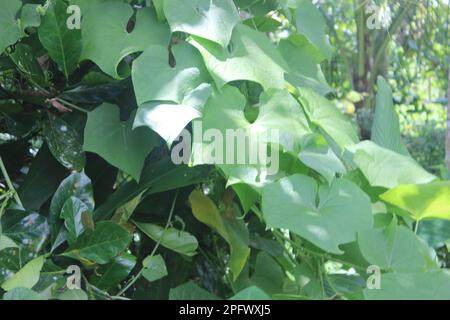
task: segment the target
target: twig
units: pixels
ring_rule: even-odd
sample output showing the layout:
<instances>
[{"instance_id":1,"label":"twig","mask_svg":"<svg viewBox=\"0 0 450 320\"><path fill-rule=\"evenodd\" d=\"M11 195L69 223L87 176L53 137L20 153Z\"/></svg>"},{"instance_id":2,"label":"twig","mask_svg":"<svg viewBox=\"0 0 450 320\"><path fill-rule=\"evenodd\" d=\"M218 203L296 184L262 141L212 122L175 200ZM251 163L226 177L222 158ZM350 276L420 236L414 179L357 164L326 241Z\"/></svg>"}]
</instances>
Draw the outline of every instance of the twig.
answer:
<instances>
[{"instance_id":1,"label":"twig","mask_svg":"<svg viewBox=\"0 0 450 320\"><path fill-rule=\"evenodd\" d=\"M15 189L9 176L3 161L1 155L0 158L0 168L4 177L8 187L13 194L13 196L18 205L20 205L23 209L24 207Z\"/></svg>"},{"instance_id":2,"label":"twig","mask_svg":"<svg viewBox=\"0 0 450 320\"><path fill-rule=\"evenodd\" d=\"M167 221L165 228L163 232L159 238L152 252L149 257L150 259L154 256L158 249L165 234L165 233L170 226L170 225L173 215L179 192L179 190L177 190L173 201L172 204L168 220ZM121 296L129 290L136 282L142 275L145 268L142 268L136 276L118 293L117 296ZM134 221L131 222L135 223Z\"/></svg>"}]
</instances>

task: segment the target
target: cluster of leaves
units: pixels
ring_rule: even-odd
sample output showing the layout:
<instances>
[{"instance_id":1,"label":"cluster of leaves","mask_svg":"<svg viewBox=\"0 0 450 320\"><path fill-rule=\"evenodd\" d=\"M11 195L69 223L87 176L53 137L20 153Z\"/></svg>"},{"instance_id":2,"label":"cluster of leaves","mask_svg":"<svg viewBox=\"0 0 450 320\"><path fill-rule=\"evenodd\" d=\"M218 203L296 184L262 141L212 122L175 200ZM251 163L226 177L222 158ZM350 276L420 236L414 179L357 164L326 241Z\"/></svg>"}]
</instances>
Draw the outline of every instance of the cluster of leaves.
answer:
<instances>
[{"instance_id":1,"label":"cluster of leaves","mask_svg":"<svg viewBox=\"0 0 450 320\"><path fill-rule=\"evenodd\" d=\"M313 299L450 298L450 274L446 269L446 251L434 251L448 240L443 232L440 239L427 234L426 221L439 222L450 219L450 184L425 171L411 157L401 139L398 118L392 103L392 92L383 77L378 80L377 106L371 141L360 141L355 127L325 95L331 91L319 66L332 55L321 13L309 0L161 0L145 1L97 0L11 0L0 3L0 55L1 167L6 184L1 200L0 283L4 299ZM188 166L173 164L170 153L184 128L191 130L192 122L223 133L230 128L262 134L274 129L279 130L281 141L266 141L267 147L276 144L280 159L280 172L267 176L261 165L216 165L204 161L204 153L213 142L194 147ZM82 286L78 289L68 288L66 269L75 264L82 268ZM376 265L382 271L379 290L366 289L367 266ZM77 5L82 15L81 29L67 27L72 5Z\"/></svg>"}]
</instances>

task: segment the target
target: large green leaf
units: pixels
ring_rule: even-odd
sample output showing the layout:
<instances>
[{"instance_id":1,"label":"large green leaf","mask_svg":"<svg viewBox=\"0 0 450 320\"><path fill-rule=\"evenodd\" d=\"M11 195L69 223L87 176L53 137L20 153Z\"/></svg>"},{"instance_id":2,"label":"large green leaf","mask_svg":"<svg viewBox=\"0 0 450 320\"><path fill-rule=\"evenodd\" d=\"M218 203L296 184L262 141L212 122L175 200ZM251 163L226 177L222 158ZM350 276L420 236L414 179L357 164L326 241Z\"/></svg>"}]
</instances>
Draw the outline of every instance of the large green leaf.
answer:
<instances>
[{"instance_id":1,"label":"large green leaf","mask_svg":"<svg viewBox=\"0 0 450 320\"><path fill-rule=\"evenodd\" d=\"M220 234L228 243L230 247L230 260L228 264L234 278L235 280L242 271L250 253L250 248L248 247L249 239L249 233L243 220L237 219L233 212L229 213L221 213L213 201L206 196L199 190L194 190L189 197L189 201L191 205L193 213L196 219L212 228Z\"/></svg>"},{"instance_id":2,"label":"large green leaf","mask_svg":"<svg viewBox=\"0 0 450 320\"><path fill-rule=\"evenodd\" d=\"M232 0L191 0L187 2L183 0L164 0L164 13L170 25L172 32L179 31L191 34L197 36L219 43L222 47L226 47L229 43L234 26L240 22L240 18L237 10Z\"/></svg>"},{"instance_id":3,"label":"large green leaf","mask_svg":"<svg viewBox=\"0 0 450 320\"><path fill-rule=\"evenodd\" d=\"M107 264L127 248L132 238L131 233L123 227L113 222L106 221L97 223L94 231L87 231L80 236L75 243L68 248L66 252L63 253L63 256L70 257L75 259L91 261L100 264Z\"/></svg>"},{"instance_id":4,"label":"large green leaf","mask_svg":"<svg viewBox=\"0 0 450 320\"><path fill-rule=\"evenodd\" d=\"M292 35L289 39L280 41L279 48L280 52L287 63L289 67L288 71L285 77L289 83L296 87L304 87L309 88L323 95L328 94L331 90L322 71L321 66L317 62L314 55L311 51L310 44L304 41L300 41L301 38Z\"/></svg>"},{"instance_id":5,"label":"large green leaf","mask_svg":"<svg viewBox=\"0 0 450 320\"><path fill-rule=\"evenodd\" d=\"M75 197L83 202L91 212L94 208L94 202L91 181L84 173L73 173L63 181L54 195L50 204L49 221L53 241L56 237L62 224L62 220L60 218L62 210L67 201L72 197Z\"/></svg>"},{"instance_id":6,"label":"large green leaf","mask_svg":"<svg viewBox=\"0 0 450 320\"><path fill-rule=\"evenodd\" d=\"M154 241L156 242L160 242L161 245L171 250L186 256L194 256L198 247L198 242L196 238L187 232L178 230L174 228L170 228L166 229L157 225L152 224L140 223L134 223L137 227Z\"/></svg>"},{"instance_id":7,"label":"large green leaf","mask_svg":"<svg viewBox=\"0 0 450 320\"><path fill-rule=\"evenodd\" d=\"M358 244L363 255L370 264L375 265L386 271L406 272L411 271L428 270L432 268L438 269L434 252L426 245L424 241L419 238L410 230L404 226L397 226L397 219L393 219L390 225L384 229L376 229L366 230L358 233Z\"/></svg>"},{"instance_id":8,"label":"large green leaf","mask_svg":"<svg viewBox=\"0 0 450 320\"><path fill-rule=\"evenodd\" d=\"M39 300L43 300L41 296L36 292L30 289L24 288L15 288L10 291L4 294L3 299L3 300L8 301L26 301Z\"/></svg>"},{"instance_id":9,"label":"large green leaf","mask_svg":"<svg viewBox=\"0 0 450 320\"><path fill-rule=\"evenodd\" d=\"M208 81L208 74L206 70L201 56L195 48L186 42L172 46L172 58L175 60L170 64L169 53L167 46L157 45L150 45L137 60L133 64L132 77L138 105L156 100L163 101L170 101L181 104L188 93L189 93L204 82ZM157 73L158 77L154 76Z\"/></svg>"},{"instance_id":10,"label":"large green leaf","mask_svg":"<svg viewBox=\"0 0 450 320\"><path fill-rule=\"evenodd\" d=\"M1 227L3 235L19 244L24 248L26 248L35 252L39 252L43 247L50 234L49 230L50 230L46 217L43 216L36 213L29 213L24 211L12 210L8 210L1 220Z\"/></svg>"},{"instance_id":11,"label":"large green leaf","mask_svg":"<svg viewBox=\"0 0 450 320\"><path fill-rule=\"evenodd\" d=\"M81 35L81 31L77 29L69 29L67 26L68 13L67 15L67 4L61 0L50 0L48 4L45 15L42 17L41 24L38 29L39 38L41 43L47 50L49 55L59 66L64 75L68 78L73 71L77 68L79 58L82 50Z\"/></svg>"},{"instance_id":12,"label":"large green leaf","mask_svg":"<svg viewBox=\"0 0 450 320\"><path fill-rule=\"evenodd\" d=\"M169 148L179 136L183 129L193 120L201 117L201 112L206 102L212 94L212 89L210 84L202 84L186 95L180 104L166 103L156 102L143 104L138 110L135 118L134 127L147 126L160 135L167 143Z\"/></svg>"},{"instance_id":13,"label":"large green leaf","mask_svg":"<svg viewBox=\"0 0 450 320\"><path fill-rule=\"evenodd\" d=\"M153 148L156 146L158 140L155 134L146 128L140 128L133 130L133 126L134 116L125 122L120 121L120 112L117 106L105 103L100 106L88 114L88 120L85 128L84 139L84 150L98 154L108 162L130 175L138 181L140 178L145 159Z\"/></svg>"},{"instance_id":14,"label":"large green leaf","mask_svg":"<svg viewBox=\"0 0 450 320\"><path fill-rule=\"evenodd\" d=\"M338 108L330 101L311 90L305 88L299 90L299 98L311 122L318 126L327 136L327 138L333 141L342 149L360 142L356 131L350 120L344 116Z\"/></svg>"},{"instance_id":15,"label":"large green leaf","mask_svg":"<svg viewBox=\"0 0 450 320\"><path fill-rule=\"evenodd\" d=\"M7 1L3 1L0 5L0 53L2 53L8 46L12 45L18 41L23 34L18 22L16 19L16 15L22 6L22 2L19 0L9 0Z\"/></svg>"},{"instance_id":16,"label":"large green leaf","mask_svg":"<svg viewBox=\"0 0 450 320\"><path fill-rule=\"evenodd\" d=\"M27 249L18 247L10 247L0 251L0 285L12 277L28 263L34 259L37 258L38 254Z\"/></svg>"},{"instance_id":17,"label":"large green leaf","mask_svg":"<svg viewBox=\"0 0 450 320\"><path fill-rule=\"evenodd\" d=\"M212 97L205 106L201 120L194 121L194 140L192 156L194 165L203 164L217 164L225 173L229 185L245 183L259 189L265 184L265 179L258 179L263 171L269 171L267 167L272 165L274 170L278 169L274 160L268 166L260 156L256 159L251 159L250 155L257 148L260 153L274 144L272 152L277 152L280 144L284 149L296 155L300 150L300 140L311 132L304 113L296 100L285 90L275 90L262 94L260 98L259 114L256 120L252 124L247 120L244 112L245 104L245 99L238 89L227 85L221 92L214 92ZM221 136L205 139L203 135L207 132L217 132ZM227 138L229 131L237 133L235 137ZM276 172L270 172L266 175L276 175ZM216 149L213 157L211 149ZM215 140L222 138L222 142ZM242 144L246 148L239 148ZM200 130L195 129L200 126ZM234 145L234 149L230 148Z\"/></svg>"},{"instance_id":18,"label":"large green leaf","mask_svg":"<svg viewBox=\"0 0 450 320\"><path fill-rule=\"evenodd\" d=\"M101 289L105 290L112 287L116 285L121 281L125 279L131 272L134 268L136 264L136 257L135 257L125 252L114 259L114 261L108 264L100 266L92 276L90 279L90 283Z\"/></svg>"},{"instance_id":19,"label":"large green leaf","mask_svg":"<svg viewBox=\"0 0 450 320\"><path fill-rule=\"evenodd\" d=\"M409 153L401 138L399 119L394 107L393 100L392 91L388 84L383 77L379 76L377 84L378 88L378 92L376 98L376 108L373 126L372 129L372 135L371 140L378 144L380 146L398 153L409 156Z\"/></svg>"},{"instance_id":20,"label":"large green leaf","mask_svg":"<svg viewBox=\"0 0 450 320\"><path fill-rule=\"evenodd\" d=\"M41 270L43 266L45 260L43 255L39 257L32 260L26 264L16 273L10 278L5 281L1 286L2 290L9 291L16 288L25 288L30 289L38 283Z\"/></svg>"},{"instance_id":21,"label":"large green leaf","mask_svg":"<svg viewBox=\"0 0 450 320\"><path fill-rule=\"evenodd\" d=\"M403 209L410 213L411 218L417 221L425 219L434 219L432 218L450 220L450 181L442 181L419 185L401 185L381 195L381 199L387 202Z\"/></svg>"},{"instance_id":22,"label":"large green leaf","mask_svg":"<svg viewBox=\"0 0 450 320\"><path fill-rule=\"evenodd\" d=\"M214 79L218 87L221 88L227 83L238 80L247 80L259 83L266 89L275 88L284 88L284 72L289 69L284 60L268 38L259 32L244 25L237 25L234 30L229 47L223 48L216 44L206 40L194 36L191 43L198 48L204 59L206 66Z\"/></svg>"},{"instance_id":23,"label":"large green leaf","mask_svg":"<svg viewBox=\"0 0 450 320\"><path fill-rule=\"evenodd\" d=\"M335 178L337 174L341 175L346 173L346 169L342 161L337 156L322 136L315 134L304 140L299 157L302 162L306 165L319 173L330 182Z\"/></svg>"},{"instance_id":24,"label":"large green leaf","mask_svg":"<svg viewBox=\"0 0 450 320\"><path fill-rule=\"evenodd\" d=\"M446 270L438 270L440 271L420 272L398 273L390 273L381 275L380 283L382 287L379 289L365 289L364 294L365 298L371 300L450 300L450 273Z\"/></svg>"},{"instance_id":25,"label":"large green leaf","mask_svg":"<svg viewBox=\"0 0 450 320\"><path fill-rule=\"evenodd\" d=\"M372 227L372 212L369 197L350 181L339 179L334 181L331 186L323 185L319 186L313 178L302 175L294 175L264 187L262 198L262 209L267 226L271 228L280 228L287 229L301 236L326 251L337 254L343 253L338 246L356 240L356 233Z\"/></svg>"},{"instance_id":26,"label":"large green leaf","mask_svg":"<svg viewBox=\"0 0 450 320\"><path fill-rule=\"evenodd\" d=\"M123 65L119 66L120 62L127 56L133 53L144 51L150 44L156 44L164 46L169 44L169 27L165 24L158 24L152 8L145 8L137 11L135 27L130 34L127 30L128 22L133 14L133 10L130 5L120 1L102 1L96 0L88 6L88 10L84 12L82 30L83 49L81 57L81 60L89 59L96 63L104 72L115 78L126 78L129 74L129 69L127 65Z\"/></svg>"},{"instance_id":27,"label":"large green leaf","mask_svg":"<svg viewBox=\"0 0 450 320\"><path fill-rule=\"evenodd\" d=\"M307 40L317 49L317 53L330 61L332 54L332 49L330 45L329 40L325 32L325 27L326 25L324 17L316 6L312 4L311 0L297 0L296 23L297 31L306 37Z\"/></svg>"},{"instance_id":28,"label":"large green leaf","mask_svg":"<svg viewBox=\"0 0 450 320\"><path fill-rule=\"evenodd\" d=\"M31 164L29 171L18 189L19 196L24 206L27 210L39 210L44 203L54 194L62 180L68 175L67 171L54 157L45 143L41 148Z\"/></svg>"},{"instance_id":29,"label":"large green leaf","mask_svg":"<svg viewBox=\"0 0 450 320\"><path fill-rule=\"evenodd\" d=\"M399 185L406 184L425 184L437 179L435 176L427 172L416 162L411 158L381 147L370 141L365 141L346 149L352 154L354 163L359 167L370 184L375 187L393 188Z\"/></svg>"}]
</instances>

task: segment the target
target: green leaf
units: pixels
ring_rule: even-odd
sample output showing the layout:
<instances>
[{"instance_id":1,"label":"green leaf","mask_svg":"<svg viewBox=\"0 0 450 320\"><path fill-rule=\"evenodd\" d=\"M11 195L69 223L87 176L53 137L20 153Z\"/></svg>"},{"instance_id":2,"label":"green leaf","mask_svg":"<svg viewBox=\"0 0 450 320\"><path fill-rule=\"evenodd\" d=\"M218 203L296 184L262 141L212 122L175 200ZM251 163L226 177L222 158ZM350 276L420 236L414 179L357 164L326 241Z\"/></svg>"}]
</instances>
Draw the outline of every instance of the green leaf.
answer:
<instances>
[{"instance_id":1,"label":"green leaf","mask_svg":"<svg viewBox=\"0 0 450 320\"><path fill-rule=\"evenodd\" d=\"M82 50L81 35L80 30L74 29L72 30L67 27L67 21L68 17L67 10L67 6L64 1L58 0L51 0L42 19L40 27L38 29L38 33L40 41L44 47L48 52L49 55L58 65L67 79L77 67L79 58Z\"/></svg>"},{"instance_id":2,"label":"green leaf","mask_svg":"<svg viewBox=\"0 0 450 320\"><path fill-rule=\"evenodd\" d=\"M289 67L288 71L285 77L289 83L298 88L304 87L309 88L322 95L328 94L331 90L322 71L320 64L317 63L315 55L311 51L311 45L304 41L300 41L296 36L291 36L289 39L280 41L279 50Z\"/></svg>"},{"instance_id":3,"label":"green leaf","mask_svg":"<svg viewBox=\"0 0 450 320\"><path fill-rule=\"evenodd\" d=\"M196 238L187 232L178 230L174 228L170 228L166 229L157 225L152 224L140 223L134 223L137 227L155 242L160 242L161 245L171 250L186 256L192 256L196 255L196 251L198 247L198 242Z\"/></svg>"},{"instance_id":4,"label":"green leaf","mask_svg":"<svg viewBox=\"0 0 450 320\"><path fill-rule=\"evenodd\" d=\"M156 102L152 103L146 103L139 108L137 112L134 124L134 129L145 125L159 134L167 143L169 148L179 136L183 129L193 120L201 117L201 111L212 93L211 85L207 84L203 84L198 87L186 95L181 104L176 104Z\"/></svg>"},{"instance_id":5,"label":"green leaf","mask_svg":"<svg viewBox=\"0 0 450 320\"><path fill-rule=\"evenodd\" d=\"M76 130L63 120L61 118L57 117L50 113L48 113L49 120L44 123L43 132L49 147L49 148L53 155L62 165L70 170L80 171L84 169L86 161L85 155L82 148L81 138Z\"/></svg>"},{"instance_id":6,"label":"green leaf","mask_svg":"<svg viewBox=\"0 0 450 320\"><path fill-rule=\"evenodd\" d=\"M4 282L1 286L2 290L9 291L15 288L25 288L30 289L36 285L39 281L40 273L45 261L44 256L39 257L34 259L29 262L21 269L10 278Z\"/></svg>"},{"instance_id":7,"label":"green leaf","mask_svg":"<svg viewBox=\"0 0 450 320\"><path fill-rule=\"evenodd\" d=\"M299 90L299 99L307 114L311 122L312 122L320 128L322 132L326 134L328 139L330 139L336 143L341 149L345 148L359 142L358 134L349 119L345 117L337 107L330 101L311 90L305 88Z\"/></svg>"},{"instance_id":8,"label":"green leaf","mask_svg":"<svg viewBox=\"0 0 450 320\"><path fill-rule=\"evenodd\" d=\"M20 39L23 34L18 21L16 19L16 15L22 6L22 2L19 0L10 0L6 1L2 1L0 8L0 54L9 46L14 44Z\"/></svg>"},{"instance_id":9,"label":"green leaf","mask_svg":"<svg viewBox=\"0 0 450 320\"><path fill-rule=\"evenodd\" d=\"M152 8L145 8L137 10L135 28L129 33L127 30L128 21L133 15L133 10L130 5L119 1L100 1L96 0L89 6L87 11L83 11L83 24L82 28L83 50L80 60L90 60L97 64L105 73L115 78L126 78L130 71L128 65L121 63L124 58L130 54L143 51L149 46L153 44L165 46L169 45L170 33L167 25L158 23Z\"/></svg>"},{"instance_id":10,"label":"green leaf","mask_svg":"<svg viewBox=\"0 0 450 320\"><path fill-rule=\"evenodd\" d=\"M170 290L169 296L169 300L220 300L218 297L195 284L195 283L191 281Z\"/></svg>"},{"instance_id":11,"label":"green leaf","mask_svg":"<svg viewBox=\"0 0 450 320\"><path fill-rule=\"evenodd\" d=\"M53 197L50 205L49 222L53 241L56 237L62 224L60 218L62 209L66 203L71 197L75 197L83 202L91 212L94 208L94 203L92 186L91 181L84 173L73 173L62 182Z\"/></svg>"},{"instance_id":12,"label":"green leaf","mask_svg":"<svg viewBox=\"0 0 450 320\"><path fill-rule=\"evenodd\" d=\"M380 196L381 199L405 210L409 213L411 218L417 221L436 218L450 220L450 181L442 181L419 185L401 185L393 189L388 191Z\"/></svg>"},{"instance_id":13,"label":"green leaf","mask_svg":"<svg viewBox=\"0 0 450 320\"><path fill-rule=\"evenodd\" d=\"M117 106L105 103L98 107L93 111L89 113L84 135L84 150L90 152L96 153L112 165L130 175L137 181L139 181L146 157L157 144L157 137L149 130L145 128L132 129L134 118L132 115L127 122L121 122L119 109Z\"/></svg>"},{"instance_id":14,"label":"green leaf","mask_svg":"<svg viewBox=\"0 0 450 320\"><path fill-rule=\"evenodd\" d=\"M264 187L262 198L262 208L265 220L269 228L278 228L287 229L306 239L325 251L337 254L343 254L338 246L356 240L356 233L372 227L372 210L368 196L350 181L339 179L334 181L331 186L323 185L319 186L315 180L307 176L301 175L294 175Z\"/></svg>"},{"instance_id":15,"label":"green leaf","mask_svg":"<svg viewBox=\"0 0 450 320\"><path fill-rule=\"evenodd\" d=\"M85 227L84 228L82 217L84 214L92 216L92 212L89 208L84 202L79 199L75 197L70 197L63 206L60 217L65 220L65 225L68 232L68 236L69 243L73 243L84 231Z\"/></svg>"},{"instance_id":16,"label":"green leaf","mask_svg":"<svg viewBox=\"0 0 450 320\"><path fill-rule=\"evenodd\" d=\"M31 46L19 43L14 48L14 52L10 54L10 57L22 74L31 82L35 85L43 87L46 87L48 84L47 80L39 64Z\"/></svg>"},{"instance_id":17,"label":"green leaf","mask_svg":"<svg viewBox=\"0 0 450 320\"><path fill-rule=\"evenodd\" d=\"M416 162L412 158L402 155L381 147L370 141L365 141L356 145L346 148L352 155L354 163L359 167L370 184L375 187L384 187L389 189L404 184L425 184L437 179L435 176L427 172Z\"/></svg>"},{"instance_id":18,"label":"green leaf","mask_svg":"<svg viewBox=\"0 0 450 320\"><path fill-rule=\"evenodd\" d=\"M67 290L63 293L58 296L57 299L63 301L87 301L88 299L88 295L82 290L78 289L74 289L72 290Z\"/></svg>"},{"instance_id":19,"label":"green leaf","mask_svg":"<svg viewBox=\"0 0 450 320\"><path fill-rule=\"evenodd\" d=\"M24 211L12 210L8 210L5 215L1 220L1 229L3 229L3 235L19 244L24 248L26 248L35 252L40 252L49 236L49 225L45 217L36 213L29 213Z\"/></svg>"},{"instance_id":20,"label":"green leaf","mask_svg":"<svg viewBox=\"0 0 450 320\"><path fill-rule=\"evenodd\" d=\"M397 226L397 219L393 219L390 225L384 229L376 229L366 230L358 233L358 244L362 254L368 262L386 271L407 272L423 270L438 269L435 254L427 245L410 230L404 226Z\"/></svg>"},{"instance_id":21,"label":"green leaf","mask_svg":"<svg viewBox=\"0 0 450 320\"><path fill-rule=\"evenodd\" d=\"M144 169L140 182L131 181L126 183L110 196L106 202L95 211L94 216L94 220L105 220L110 219L116 210L129 202L146 190L148 195L178 189L203 182L208 176L210 168L206 166L198 166L193 168L183 165L174 165L171 159L162 159L161 161L151 164Z\"/></svg>"},{"instance_id":22,"label":"green leaf","mask_svg":"<svg viewBox=\"0 0 450 320\"><path fill-rule=\"evenodd\" d=\"M106 221L104 222L98 222L94 231L87 231L80 236L75 243L68 248L66 252L63 253L63 256L70 257L75 259L91 261L100 264L108 264L113 258L117 256L127 248L132 238L131 234L124 227L112 222Z\"/></svg>"},{"instance_id":23,"label":"green leaf","mask_svg":"<svg viewBox=\"0 0 450 320\"><path fill-rule=\"evenodd\" d=\"M27 3L22 7L21 14L21 23L23 30L24 30L29 27L39 27L41 23L41 17L38 11L39 4L31 4Z\"/></svg>"},{"instance_id":24,"label":"green leaf","mask_svg":"<svg viewBox=\"0 0 450 320\"><path fill-rule=\"evenodd\" d=\"M324 58L330 60L332 55L332 49L330 45L329 40L325 32L326 23L324 17L316 6L312 4L311 0L297 0L296 23L297 31L306 37L307 40L317 49L317 53L321 55Z\"/></svg>"},{"instance_id":25,"label":"green leaf","mask_svg":"<svg viewBox=\"0 0 450 320\"><path fill-rule=\"evenodd\" d=\"M164 13L170 25L172 32L178 31L183 32L213 41L225 48L229 43L233 29L240 21L240 17L236 8L232 0L191 0L187 2L183 0L164 0Z\"/></svg>"},{"instance_id":26,"label":"green leaf","mask_svg":"<svg viewBox=\"0 0 450 320\"><path fill-rule=\"evenodd\" d=\"M260 99L259 114L255 122L251 123L246 119L244 111L245 105L245 98L235 87L227 86L220 92L214 92L204 109L202 119L194 121L194 141L192 155L193 164L215 164L220 166L228 180L228 185L246 183L259 190L270 179L258 179L263 171L267 171L268 166L261 158L250 160L250 152L255 150L250 148L258 147L260 152L273 145L272 152L278 152L279 144L286 150L296 155L300 150L300 140L311 132L308 126L305 114L295 99L285 90L272 90L261 95ZM222 138L222 143L205 139L203 133L208 131L221 133L219 138L226 137L230 130L242 134L243 138L231 138L226 141ZM229 151L229 145L234 145L234 159L227 159L233 155ZM211 156L211 149L215 149L215 157ZM254 137L258 138L257 144L251 141ZM238 149L241 143L246 147ZM274 159L272 163L275 169L276 164ZM244 161L238 159L245 156ZM195 130L198 126L202 130ZM277 174L271 171L271 175ZM221 155L222 159L216 155Z\"/></svg>"},{"instance_id":27,"label":"green leaf","mask_svg":"<svg viewBox=\"0 0 450 320\"><path fill-rule=\"evenodd\" d=\"M276 10L278 6L277 0L234 0L234 1L239 8L248 12L252 15L257 16L263 16L273 10Z\"/></svg>"},{"instance_id":28,"label":"green leaf","mask_svg":"<svg viewBox=\"0 0 450 320\"><path fill-rule=\"evenodd\" d=\"M335 154L330 146L326 143L325 139L321 136L314 134L304 141L299 157L302 162L306 165L319 173L331 183L337 174L342 175L346 173L346 169L343 163Z\"/></svg>"},{"instance_id":29,"label":"green leaf","mask_svg":"<svg viewBox=\"0 0 450 320\"><path fill-rule=\"evenodd\" d=\"M267 252L262 252L257 255L255 267L255 270L251 278L251 283L256 286L260 288L265 292L269 294L277 294L283 292L283 282L285 278L285 275L283 270L277 263Z\"/></svg>"},{"instance_id":30,"label":"green leaf","mask_svg":"<svg viewBox=\"0 0 450 320\"><path fill-rule=\"evenodd\" d=\"M380 146L403 155L409 156L409 153L401 138L399 119L394 107L393 100L392 91L388 84L383 77L379 76L377 84L378 88L378 92L376 98L376 108L372 130L372 135L371 140L378 144Z\"/></svg>"},{"instance_id":31,"label":"green leaf","mask_svg":"<svg viewBox=\"0 0 450 320\"><path fill-rule=\"evenodd\" d=\"M31 164L29 171L18 189L19 196L24 206L28 210L39 210L44 203L54 194L62 180L68 175L67 170L54 158L46 144L44 144L41 148Z\"/></svg>"},{"instance_id":32,"label":"green leaf","mask_svg":"<svg viewBox=\"0 0 450 320\"><path fill-rule=\"evenodd\" d=\"M161 279L168 275L168 274L165 262L161 255L158 255L154 256L150 256L145 259L144 258L143 265L144 267L142 275L150 282L153 282Z\"/></svg>"},{"instance_id":33,"label":"green leaf","mask_svg":"<svg viewBox=\"0 0 450 320\"><path fill-rule=\"evenodd\" d=\"M228 48L223 48L216 44L206 40L193 36L190 42L199 50L204 59L206 66L218 87L221 88L226 84L238 80L247 80L256 82L261 84L265 89L276 88L280 89L284 88L284 72L289 69L284 60L268 38L259 32L239 23L235 28Z\"/></svg>"},{"instance_id":34,"label":"green leaf","mask_svg":"<svg viewBox=\"0 0 450 320\"><path fill-rule=\"evenodd\" d=\"M18 245L12 240L3 234L1 235L0 236L0 251L1 251L8 248L18 248Z\"/></svg>"},{"instance_id":35,"label":"green leaf","mask_svg":"<svg viewBox=\"0 0 450 320\"><path fill-rule=\"evenodd\" d=\"M199 190L194 190L189 197L189 201L191 205L192 211L196 219L212 228L222 236L228 243L230 247L230 260L228 264L234 278L235 280L239 276L243 269L250 253L250 248L248 247L249 239L249 233L243 220L239 220L231 213L221 213L212 200L207 197Z\"/></svg>"},{"instance_id":36,"label":"green leaf","mask_svg":"<svg viewBox=\"0 0 450 320\"><path fill-rule=\"evenodd\" d=\"M400 273L390 273L381 275L381 288L372 290L366 289L364 291L365 298L369 300L450 300L450 272L446 270L437 270L439 271Z\"/></svg>"},{"instance_id":37,"label":"green leaf","mask_svg":"<svg viewBox=\"0 0 450 320\"><path fill-rule=\"evenodd\" d=\"M181 105L187 95L201 84L208 81L208 74L206 70L201 56L195 48L186 42L172 46L172 58L175 60L170 64L170 56L167 46L157 45L150 45L139 57L133 64L132 78L139 107L146 102L157 101L171 101ZM155 73L160 76L154 77Z\"/></svg>"},{"instance_id":38,"label":"green leaf","mask_svg":"<svg viewBox=\"0 0 450 320\"><path fill-rule=\"evenodd\" d=\"M37 257L37 253L31 251L27 249L18 247L10 247L0 251L0 284L1 284L16 274L20 270L29 262Z\"/></svg>"},{"instance_id":39,"label":"green leaf","mask_svg":"<svg viewBox=\"0 0 450 320\"><path fill-rule=\"evenodd\" d=\"M98 267L95 272L90 279L90 283L99 288L106 290L116 285L128 277L128 276L134 268L136 264L136 257L125 252L114 259L114 261L108 264Z\"/></svg>"},{"instance_id":40,"label":"green leaf","mask_svg":"<svg viewBox=\"0 0 450 320\"><path fill-rule=\"evenodd\" d=\"M229 299L230 300L242 300L240 301L247 300L257 300L255 301L271 300L270 296L262 290L259 288L255 286L251 286L237 293L236 295Z\"/></svg>"},{"instance_id":41,"label":"green leaf","mask_svg":"<svg viewBox=\"0 0 450 320\"><path fill-rule=\"evenodd\" d=\"M15 288L10 291L4 294L3 299L3 300L14 301L27 301L38 300L42 300L42 298L39 293L27 288Z\"/></svg>"}]
</instances>

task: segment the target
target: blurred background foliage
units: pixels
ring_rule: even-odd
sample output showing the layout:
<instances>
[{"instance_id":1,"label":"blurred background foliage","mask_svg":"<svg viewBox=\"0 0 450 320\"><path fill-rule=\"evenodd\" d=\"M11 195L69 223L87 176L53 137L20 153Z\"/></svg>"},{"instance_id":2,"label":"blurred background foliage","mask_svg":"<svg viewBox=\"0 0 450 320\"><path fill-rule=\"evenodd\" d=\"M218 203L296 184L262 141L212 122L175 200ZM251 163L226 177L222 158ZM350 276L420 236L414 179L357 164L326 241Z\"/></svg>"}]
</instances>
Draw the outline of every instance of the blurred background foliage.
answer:
<instances>
[{"instance_id":1,"label":"blurred background foliage","mask_svg":"<svg viewBox=\"0 0 450 320\"><path fill-rule=\"evenodd\" d=\"M396 107L400 118L402 134L410 152L426 169L438 174L445 170L445 139L447 111L447 97L450 54L449 33L450 6L448 0L403 0L389 1L345 0L341 1L319 0L318 4L327 20L330 31L330 41L335 50L331 63L324 64L325 75L342 109L359 124L361 135L365 138L369 138L375 103L376 79L379 74L388 79L393 90ZM379 25L371 26L373 19L379 19Z\"/></svg>"}]
</instances>

